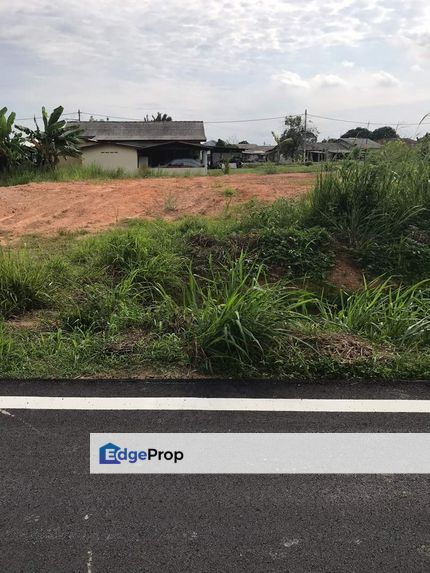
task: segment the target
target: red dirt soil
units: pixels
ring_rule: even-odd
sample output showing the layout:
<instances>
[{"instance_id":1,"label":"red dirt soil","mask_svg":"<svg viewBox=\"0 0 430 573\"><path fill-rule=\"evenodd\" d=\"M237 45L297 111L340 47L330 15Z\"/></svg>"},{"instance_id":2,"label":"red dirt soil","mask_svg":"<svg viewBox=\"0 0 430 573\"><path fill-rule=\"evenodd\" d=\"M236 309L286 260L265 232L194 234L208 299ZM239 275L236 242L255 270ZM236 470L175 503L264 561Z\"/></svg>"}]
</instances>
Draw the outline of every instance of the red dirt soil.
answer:
<instances>
[{"instance_id":1,"label":"red dirt soil","mask_svg":"<svg viewBox=\"0 0 430 573\"><path fill-rule=\"evenodd\" d=\"M237 174L217 177L163 178L128 180L114 180L98 182L56 182L38 183L9 187L0 187L0 242L4 243L26 235L54 235L60 231L72 231L85 230L90 232L106 228L121 221L132 218L158 218L173 219L192 214L203 215L215 215L224 209L228 200L232 206L254 199L270 203L281 197L290 198L297 197L307 192L315 180L316 174L295 173L271 175ZM235 191L234 197L227 198L223 193L227 188Z\"/></svg>"}]
</instances>

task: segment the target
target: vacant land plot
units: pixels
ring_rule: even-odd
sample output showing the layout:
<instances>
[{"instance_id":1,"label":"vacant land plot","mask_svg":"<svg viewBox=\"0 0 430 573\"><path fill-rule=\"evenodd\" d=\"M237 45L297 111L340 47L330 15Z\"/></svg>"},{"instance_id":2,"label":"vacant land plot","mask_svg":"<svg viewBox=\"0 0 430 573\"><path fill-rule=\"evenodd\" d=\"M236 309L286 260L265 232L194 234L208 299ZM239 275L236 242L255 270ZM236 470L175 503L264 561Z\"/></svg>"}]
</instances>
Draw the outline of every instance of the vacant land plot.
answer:
<instances>
[{"instance_id":1,"label":"vacant land plot","mask_svg":"<svg viewBox=\"0 0 430 573\"><path fill-rule=\"evenodd\" d=\"M315 181L316 174L295 173L271 175L236 174L218 177L168 178L129 180L115 180L95 182L62 182L34 183L11 187L0 187L0 240L4 243L12 239L31 234L54 234L62 230L73 231L82 230L93 231L106 228L122 220L132 218L162 218L172 219L191 214L214 215L221 212L226 206L248 201L253 198L268 203L280 198L292 198L306 193Z\"/></svg>"}]
</instances>

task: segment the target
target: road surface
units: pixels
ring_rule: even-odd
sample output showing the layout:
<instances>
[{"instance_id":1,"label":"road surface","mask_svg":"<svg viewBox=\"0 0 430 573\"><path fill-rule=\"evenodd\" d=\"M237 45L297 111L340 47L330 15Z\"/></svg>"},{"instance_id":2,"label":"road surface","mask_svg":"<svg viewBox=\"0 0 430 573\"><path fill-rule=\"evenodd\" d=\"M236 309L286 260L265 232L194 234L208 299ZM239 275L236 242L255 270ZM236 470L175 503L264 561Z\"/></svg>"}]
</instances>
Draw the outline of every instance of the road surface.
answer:
<instances>
[{"instance_id":1,"label":"road surface","mask_svg":"<svg viewBox=\"0 0 430 573\"><path fill-rule=\"evenodd\" d=\"M89 433L100 432L429 432L430 412L428 383L311 383L207 381L108 382L104 381L0 382L0 571L7 573L79 572L88 573L123 572L313 572L425 572L430 570L430 548L429 475L89 475ZM152 409L145 409L143 398L205 398L200 409L160 409L152 402ZM312 400L300 411L257 407L269 399L272 404L282 404L282 400ZM117 398L119 403L138 397L139 409L116 409L114 399L101 411L99 398ZM308 404L330 404L333 399L339 400L334 412ZM227 409L222 399L239 399L234 409ZM73 398L88 398L86 410L80 405ZM239 405L248 399L254 399L250 410ZM46 397L56 404L56 409L46 409ZM364 400L356 412L350 405ZM60 407L54 399L67 397Z\"/></svg>"}]
</instances>

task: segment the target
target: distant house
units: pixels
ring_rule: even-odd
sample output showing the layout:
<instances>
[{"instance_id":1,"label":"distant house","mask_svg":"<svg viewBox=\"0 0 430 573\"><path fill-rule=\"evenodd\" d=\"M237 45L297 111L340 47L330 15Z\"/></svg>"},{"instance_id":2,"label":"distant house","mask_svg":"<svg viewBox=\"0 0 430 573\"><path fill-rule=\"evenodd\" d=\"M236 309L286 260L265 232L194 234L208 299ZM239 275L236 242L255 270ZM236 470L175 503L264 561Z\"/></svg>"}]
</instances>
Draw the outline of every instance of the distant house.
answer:
<instances>
[{"instance_id":1,"label":"distant house","mask_svg":"<svg viewBox=\"0 0 430 573\"><path fill-rule=\"evenodd\" d=\"M356 148L362 158L369 151L381 149L382 145L369 139L351 138L339 138L321 142L309 143L306 146L306 151L305 155L306 161L311 161L313 162L338 160L347 158ZM278 145L266 152L268 160L282 163L286 163L291 160L286 157L281 153ZM303 149L299 149L299 156L302 157L303 153Z\"/></svg>"},{"instance_id":2,"label":"distant house","mask_svg":"<svg viewBox=\"0 0 430 573\"><path fill-rule=\"evenodd\" d=\"M129 173L134 172L141 168L160 169L164 173L173 173L179 175L183 173L207 173L207 150L202 144L206 139L203 121L170 121L154 122L132 121L85 121L77 123L82 131L82 164L87 165L93 164L106 169L113 169L120 168Z\"/></svg>"},{"instance_id":3,"label":"distant house","mask_svg":"<svg viewBox=\"0 0 430 573\"><path fill-rule=\"evenodd\" d=\"M263 162L267 161L270 153L275 147L274 145L270 145L244 144L239 144L238 146L241 150L242 156L244 162Z\"/></svg>"},{"instance_id":4,"label":"distant house","mask_svg":"<svg viewBox=\"0 0 430 573\"><path fill-rule=\"evenodd\" d=\"M268 161L268 152L275 148L274 146L270 146L254 144L229 144L219 145L220 141L210 140L205 145L210 152L209 166L213 168L219 167L220 163L225 161L232 162L249 163Z\"/></svg>"},{"instance_id":5,"label":"distant house","mask_svg":"<svg viewBox=\"0 0 430 573\"><path fill-rule=\"evenodd\" d=\"M222 162L232 162L238 159L242 161L241 152L238 145L234 145L228 144L221 145L219 141L211 140L205 143L204 147L206 147L209 153L208 160L208 164L210 168L219 168Z\"/></svg>"},{"instance_id":6,"label":"distant house","mask_svg":"<svg viewBox=\"0 0 430 573\"><path fill-rule=\"evenodd\" d=\"M306 160L315 162L322 161L332 161L347 158L354 150L358 150L361 156L372 150L377 150L381 148L380 144L369 139L359 138L340 138L326 141L309 144L306 147Z\"/></svg>"}]
</instances>

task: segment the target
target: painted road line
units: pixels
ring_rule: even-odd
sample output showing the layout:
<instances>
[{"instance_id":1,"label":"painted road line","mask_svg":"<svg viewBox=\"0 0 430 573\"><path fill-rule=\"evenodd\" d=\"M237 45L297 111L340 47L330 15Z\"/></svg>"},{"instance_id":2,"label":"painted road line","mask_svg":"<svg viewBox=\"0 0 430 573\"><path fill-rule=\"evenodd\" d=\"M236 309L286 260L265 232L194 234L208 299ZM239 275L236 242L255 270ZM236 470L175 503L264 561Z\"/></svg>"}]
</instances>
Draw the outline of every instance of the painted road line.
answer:
<instances>
[{"instance_id":1,"label":"painted road line","mask_svg":"<svg viewBox=\"0 0 430 573\"><path fill-rule=\"evenodd\" d=\"M35 410L153 410L200 411L247 411L280 412L345 412L368 413L430 413L430 400L398 400L314 399L288 399L230 398L150 397L57 397L23 396L0 396L0 410L28 409Z\"/></svg>"}]
</instances>

